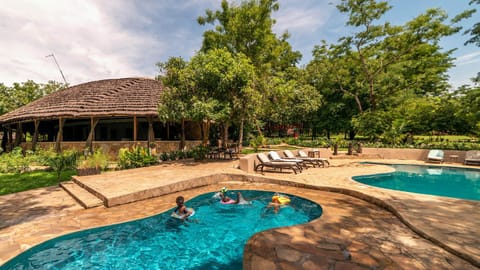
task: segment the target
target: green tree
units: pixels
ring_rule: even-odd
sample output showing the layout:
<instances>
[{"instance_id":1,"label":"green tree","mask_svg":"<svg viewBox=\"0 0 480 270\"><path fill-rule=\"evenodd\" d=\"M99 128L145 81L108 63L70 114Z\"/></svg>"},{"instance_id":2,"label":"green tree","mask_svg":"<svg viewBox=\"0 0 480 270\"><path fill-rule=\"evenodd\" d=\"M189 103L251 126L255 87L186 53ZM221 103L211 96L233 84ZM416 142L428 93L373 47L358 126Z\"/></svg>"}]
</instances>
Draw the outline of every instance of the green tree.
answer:
<instances>
[{"instance_id":1,"label":"green tree","mask_svg":"<svg viewBox=\"0 0 480 270\"><path fill-rule=\"evenodd\" d=\"M164 124L168 122L181 122L181 138L179 148L183 149L185 145L185 120L189 118L189 111L192 105L191 96L193 93L193 84L191 76L188 69L187 70L188 63L180 57L171 57L165 62L160 62L156 64L159 69L160 75L156 77L164 84L165 88L160 98L158 108L159 118Z\"/></svg>"},{"instance_id":2,"label":"green tree","mask_svg":"<svg viewBox=\"0 0 480 270\"><path fill-rule=\"evenodd\" d=\"M387 2L371 0L343 0L337 7L342 12L348 14L347 26L355 30L353 35L340 38L338 43L329 45L325 42L314 48L314 58L307 67L310 80L326 99L326 106L331 110L340 106L332 106L328 103L339 98L348 106L351 111L340 114L345 118L355 119L353 127L368 133L372 137L383 133L378 128L384 126L381 122L371 125L377 117L400 105L403 100L403 96L415 95L420 96L443 96L448 88L446 71L453 65L451 56L452 50L443 53L438 45L439 39L457 32L460 28L445 22L448 17L444 11L437 9L430 9L403 25L395 26L388 22L380 23L382 17L391 7ZM342 96L333 94L338 91ZM372 131L366 131L370 126ZM377 114L377 110L384 111ZM362 116L363 112L369 115ZM367 121L361 124L363 120Z\"/></svg>"},{"instance_id":3,"label":"green tree","mask_svg":"<svg viewBox=\"0 0 480 270\"><path fill-rule=\"evenodd\" d=\"M224 135L223 133L224 144L228 139L228 127L232 122L236 122L240 124L240 144L242 143L243 137L243 124L245 120L249 119L255 115L255 109L258 104L258 96L256 91L254 91L255 73L255 68L250 63L249 59L241 53L234 55L228 51L223 49L212 49L205 53L200 52L192 58L190 65L191 70L195 84L196 94L196 104L192 107L196 109L197 119L200 115L206 119L211 119L219 121L223 123Z\"/></svg>"},{"instance_id":4,"label":"green tree","mask_svg":"<svg viewBox=\"0 0 480 270\"><path fill-rule=\"evenodd\" d=\"M0 84L0 115L16 109L53 92L57 91L66 87L67 85L53 81L50 81L46 84L42 84L36 83L31 80L21 83L13 83L13 87L8 87L1 83Z\"/></svg>"},{"instance_id":5,"label":"green tree","mask_svg":"<svg viewBox=\"0 0 480 270\"><path fill-rule=\"evenodd\" d=\"M253 0L243 1L239 4L231 4L227 1L223 0L221 4L221 10L206 10L206 15L197 18L200 25L212 24L215 28L205 31L201 52L206 52L212 49L219 48L226 49L234 55L241 53L247 57L255 68L257 80L252 89L248 88L248 94L257 98L264 106L268 105L276 94L269 85L269 83L278 72L286 72L287 69L294 68L301 58L299 51L294 51L288 42L289 35L287 31L278 37L272 30L275 21L272 17L273 13L279 9L278 0ZM243 103L243 107L251 107L246 112L252 112L253 120L261 136L259 118L269 118L268 110L255 110L249 103ZM240 121L240 134L242 134L244 121ZM237 116L241 118L245 116Z\"/></svg>"}]
</instances>

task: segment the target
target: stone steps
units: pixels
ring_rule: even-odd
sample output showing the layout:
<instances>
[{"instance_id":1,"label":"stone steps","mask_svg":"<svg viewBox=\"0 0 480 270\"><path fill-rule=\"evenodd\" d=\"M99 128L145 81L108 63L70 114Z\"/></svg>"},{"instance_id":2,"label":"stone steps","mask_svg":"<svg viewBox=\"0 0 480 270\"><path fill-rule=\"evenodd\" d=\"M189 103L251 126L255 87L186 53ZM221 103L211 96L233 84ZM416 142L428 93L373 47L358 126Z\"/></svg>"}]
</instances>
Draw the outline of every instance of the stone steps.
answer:
<instances>
[{"instance_id":1,"label":"stone steps","mask_svg":"<svg viewBox=\"0 0 480 270\"><path fill-rule=\"evenodd\" d=\"M87 209L97 207L103 205L103 201L85 189L78 185L76 183L72 181L67 181L69 182L64 182L59 185L68 193L83 207Z\"/></svg>"}]
</instances>

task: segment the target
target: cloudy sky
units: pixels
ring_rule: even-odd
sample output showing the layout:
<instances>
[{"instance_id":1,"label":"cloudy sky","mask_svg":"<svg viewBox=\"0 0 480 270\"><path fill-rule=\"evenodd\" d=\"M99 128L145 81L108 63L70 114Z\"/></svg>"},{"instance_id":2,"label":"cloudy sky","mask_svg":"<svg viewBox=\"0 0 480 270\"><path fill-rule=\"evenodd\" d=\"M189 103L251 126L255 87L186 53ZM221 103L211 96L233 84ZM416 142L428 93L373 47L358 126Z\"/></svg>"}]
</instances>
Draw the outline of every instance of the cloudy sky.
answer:
<instances>
[{"instance_id":1,"label":"cloudy sky","mask_svg":"<svg viewBox=\"0 0 480 270\"><path fill-rule=\"evenodd\" d=\"M127 77L154 77L158 72L155 64L160 61L165 61L171 56L181 56L188 60L201 47L202 33L210 27L197 25L196 18L204 14L206 9L220 9L220 0L117 0L113 1L91 0L1 0L0 17L0 82L10 86L13 82L23 82L30 79L42 84L50 80L64 81L52 57L46 57L53 53L67 81L72 85L100 79ZM280 0L280 10L273 15L277 21L273 31L280 34L287 30L291 35L290 42L294 49L299 51L304 55L300 64L306 64L310 60L312 48L322 40L332 43L342 36L349 35L348 30L344 27L345 17L336 10L335 5L339 0ZM466 36L458 34L441 41L441 45L446 50L458 48L454 54L456 67L450 70L450 82L454 87L470 83L470 79L480 71L480 49L474 45L464 46ZM469 0L390 0L393 9L384 18L394 24L402 24L431 7L441 7L452 17L465 9L472 8L468 4ZM478 13L471 19L463 23L470 28L480 17Z\"/></svg>"}]
</instances>

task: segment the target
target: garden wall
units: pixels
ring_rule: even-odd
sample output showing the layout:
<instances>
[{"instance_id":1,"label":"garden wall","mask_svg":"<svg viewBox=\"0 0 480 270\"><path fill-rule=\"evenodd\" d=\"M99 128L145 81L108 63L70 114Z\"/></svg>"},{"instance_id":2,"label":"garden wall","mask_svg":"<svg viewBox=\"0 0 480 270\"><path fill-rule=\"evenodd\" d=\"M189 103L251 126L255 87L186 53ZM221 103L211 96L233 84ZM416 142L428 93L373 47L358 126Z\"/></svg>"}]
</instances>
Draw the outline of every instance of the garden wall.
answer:
<instances>
[{"instance_id":1,"label":"garden wall","mask_svg":"<svg viewBox=\"0 0 480 270\"><path fill-rule=\"evenodd\" d=\"M416 160L423 161L427 160L429 149L416 149L394 148L363 148L361 154L355 153L352 155L348 155L344 152L339 152L338 156L332 154L334 153L327 148L320 148L320 156L325 158L336 159L361 159L365 160L370 159L388 159L411 160ZM459 163L463 164L465 160L465 155L466 151L454 150L444 150L444 161L451 163ZM255 154L251 154L241 158L239 166L243 170L250 173L254 172L254 169L258 161ZM283 151L276 151L282 156L283 156ZM309 148L303 150L308 152ZM296 151L293 151L296 155Z\"/></svg>"},{"instance_id":2,"label":"garden wall","mask_svg":"<svg viewBox=\"0 0 480 270\"><path fill-rule=\"evenodd\" d=\"M94 150L101 149L106 153L113 158L117 158L119 149L124 148L130 147L134 145L138 145L143 147L147 147L147 141L139 141L135 142L131 141L94 141L93 146ZM168 152L180 149L179 148L180 141L155 141L154 144L155 144L154 149L152 146L152 154L158 154L164 152ZM69 150L74 149L82 152L85 148L86 144L85 142L62 142L61 145L62 150ZM37 142L37 148L44 149L54 149L55 145L55 142ZM189 140L185 142L187 150L195 146L201 144L201 141L195 141ZM27 150L31 149L31 141L26 143L22 143L22 148Z\"/></svg>"}]
</instances>

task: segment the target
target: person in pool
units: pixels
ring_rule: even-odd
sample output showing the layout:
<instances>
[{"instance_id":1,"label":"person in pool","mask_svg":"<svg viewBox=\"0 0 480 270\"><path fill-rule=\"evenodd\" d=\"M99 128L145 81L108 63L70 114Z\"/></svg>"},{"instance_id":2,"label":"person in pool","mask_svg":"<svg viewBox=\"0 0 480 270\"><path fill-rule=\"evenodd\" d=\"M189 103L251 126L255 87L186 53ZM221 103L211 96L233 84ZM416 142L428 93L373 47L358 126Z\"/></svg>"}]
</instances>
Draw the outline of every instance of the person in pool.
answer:
<instances>
[{"instance_id":1,"label":"person in pool","mask_svg":"<svg viewBox=\"0 0 480 270\"><path fill-rule=\"evenodd\" d=\"M177 208L174 211L174 213L181 217L182 220L184 220L188 219L189 216L192 215L193 211L191 208L187 208L184 204L184 197L182 196L178 196L176 199Z\"/></svg>"},{"instance_id":2,"label":"person in pool","mask_svg":"<svg viewBox=\"0 0 480 270\"><path fill-rule=\"evenodd\" d=\"M227 196L226 192L227 194L228 189L225 187L220 190L219 195L221 199L221 203L224 204L237 204L241 203L242 199L244 200L242 194L239 192L237 192L237 196L236 200L233 199Z\"/></svg>"},{"instance_id":3,"label":"person in pool","mask_svg":"<svg viewBox=\"0 0 480 270\"><path fill-rule=\"evenodd\" d=\"M282 195L275 193L272 197L272 198L271 202L267 205L267 208L273 208L274 212L277 214L282 206L286 206L286 205L290 204L291 199L287 196L282 194Z\"/></svg>"}]
</instances>

